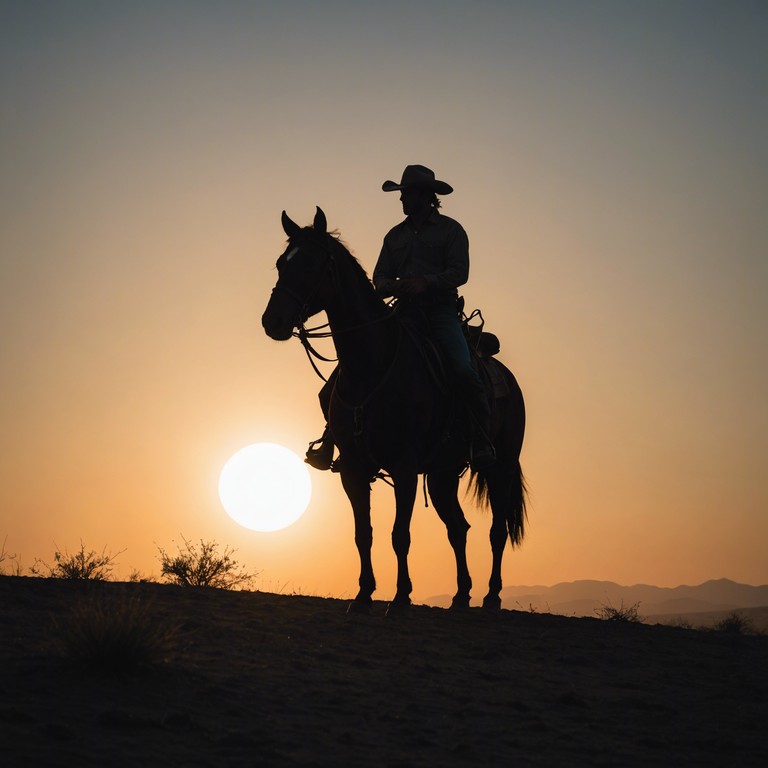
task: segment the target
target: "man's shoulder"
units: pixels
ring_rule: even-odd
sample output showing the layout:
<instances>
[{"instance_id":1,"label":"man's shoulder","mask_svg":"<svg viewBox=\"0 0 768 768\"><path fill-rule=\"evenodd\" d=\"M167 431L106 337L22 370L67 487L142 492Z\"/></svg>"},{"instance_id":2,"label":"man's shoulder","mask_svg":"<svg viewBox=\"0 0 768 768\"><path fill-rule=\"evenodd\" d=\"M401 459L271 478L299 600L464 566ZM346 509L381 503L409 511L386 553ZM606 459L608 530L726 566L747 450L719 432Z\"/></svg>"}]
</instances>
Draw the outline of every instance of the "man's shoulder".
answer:
<instances>
[{"instance_id":1,"label":"man's shoulder","mask_svg":"<svg viewBox=\"0 0 768 768\"><path fill-rule=\"evenodd\" d=\"M385 241L390 241L400 239L408 236L407 219L405 219L392 227L387 233L384 238Z\"/></svg>"},{"instance_id":2,"label":"man's shoulder","mask_svg":"<svg viewBox=\"0 0 768 768\"><path fill-rule=\"evenodd\" d=\"M463 226L456 220L436 210L434 214L434 219L430 220L439 225L448 229L458 229L463 230Z\"/></svg>"}]
</instances>

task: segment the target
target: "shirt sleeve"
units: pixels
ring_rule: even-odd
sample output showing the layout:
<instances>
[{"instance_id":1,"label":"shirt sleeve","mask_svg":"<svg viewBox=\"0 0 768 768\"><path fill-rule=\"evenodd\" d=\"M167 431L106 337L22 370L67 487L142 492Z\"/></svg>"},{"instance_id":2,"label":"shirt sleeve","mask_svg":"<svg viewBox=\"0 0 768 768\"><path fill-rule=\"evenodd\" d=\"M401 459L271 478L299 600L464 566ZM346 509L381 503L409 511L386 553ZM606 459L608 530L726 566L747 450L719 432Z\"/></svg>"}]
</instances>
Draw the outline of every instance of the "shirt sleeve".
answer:
<instances>
[{"instance_id":1,"label":"shirt sleeve","mask_svg":"<svg viewBox=\"0 0 768 768\"><path fill-rule=\"evenodd\" d=\"M446 288L453 291L467 282L469 274L469 246L467 233L458 222L453 222L454 226L452 226L445 243L443 270L435 274L429 274L425 275L431 290Z\"/></svg>"},{"instance_id":2,"label":"shirt sleeve","mask_svg":"<svg viewBox=\"0 0 768 768\"><path fill-rule=\"evenodd\" d=\"M372 280L377 294L383 298L387 298L392 295L395 287L397 274L388 237L385 237L380 254L374 269Z\"/></svg>"}]
</instances>

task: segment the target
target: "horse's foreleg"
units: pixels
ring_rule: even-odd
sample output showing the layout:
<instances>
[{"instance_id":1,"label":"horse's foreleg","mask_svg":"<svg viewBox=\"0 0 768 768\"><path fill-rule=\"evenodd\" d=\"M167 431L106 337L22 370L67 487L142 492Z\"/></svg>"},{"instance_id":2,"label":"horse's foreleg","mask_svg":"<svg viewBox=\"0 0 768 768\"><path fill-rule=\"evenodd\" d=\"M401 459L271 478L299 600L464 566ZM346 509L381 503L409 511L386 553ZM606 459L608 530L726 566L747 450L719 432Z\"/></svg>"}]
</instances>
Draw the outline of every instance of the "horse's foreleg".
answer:
<instances>
[{"instance_id":1,"label":"horse's foreleg","mask_svg":"<svg viewBox=\"0 0 768 768\"><path fill-rule=\"evenodd\" d=\"M392 532L392 543L397 559L398 566L397 573L397 588L393 603L396 607L410 604L410 596L412 589L408 565L408 557L410 546L410 526L417 488L418 475L412 474L407 474L402 476L393 477L395 488L396 509L395 520Z\"/></svg>"},{"instance_id":2,"label":"horse's foreleg","mask_svg":"<svg viewBox=\"0 0 768 768\"><path fill-rule=\"evenodd\" d=\"M355 524L355 541L360 559L359 591L350 609L367 611L372 601L372 595L376 587L372 564L371 554L373 533L371 524L370 505L370 483L364 474L341 470L342 485L352 505Z\"/></svg>"},{"instance_id":3,"label":"horse's foreleg","mask_svg":"<svg viewBox=\"0 0 768 768\"><path fill-rule=\"evenodd\" d=\"M458 492L459 478L454 472L449 475L444 474L430 474L428 482L429 493L438 515L445 525L450 543L455 555L457 571L457 591L452 600L451 608L465 608L469 606L471 588L472 584L467 564L466 551L467 532L470 527L465 517L457 498Z\"/></svg>"}]
</instances>

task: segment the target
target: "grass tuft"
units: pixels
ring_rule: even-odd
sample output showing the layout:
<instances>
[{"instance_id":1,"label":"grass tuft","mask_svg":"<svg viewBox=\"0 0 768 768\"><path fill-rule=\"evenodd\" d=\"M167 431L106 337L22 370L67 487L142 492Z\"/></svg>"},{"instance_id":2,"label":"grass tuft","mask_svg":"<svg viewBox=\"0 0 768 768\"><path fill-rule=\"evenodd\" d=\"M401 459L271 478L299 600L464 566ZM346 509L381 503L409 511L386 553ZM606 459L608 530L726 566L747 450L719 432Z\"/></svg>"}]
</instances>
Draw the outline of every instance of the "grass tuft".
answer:
<instances>
[{"instance_id":1,"label":"grass tuft","mask_svg":"<svg viewBox=\"0 0 768 768\"><path fill-rule=\"evenodd\" d=\"M92 594L78 601L64 618L55 622L55 641L63 656L92 672L100 674L121 675L132 673L139 669L168 661L178 639L178 629L169 625L159 617L151 602L136 596L122 594L115 596Z\"/></svg>"},{"instance_id":2,"label":"grass tuft","mask_svg":"<svg viewBox=\"0 0 768 768\"><path fill-rule=\"evenodd\" d=\"M603 605L599 608L595 609L598 618L609 621L631 623L640 623L644 621L644 617L640 616L638 611L640 602L625 607L623 601L618 609L609 603Z\"/></svg>"}]
</instances>

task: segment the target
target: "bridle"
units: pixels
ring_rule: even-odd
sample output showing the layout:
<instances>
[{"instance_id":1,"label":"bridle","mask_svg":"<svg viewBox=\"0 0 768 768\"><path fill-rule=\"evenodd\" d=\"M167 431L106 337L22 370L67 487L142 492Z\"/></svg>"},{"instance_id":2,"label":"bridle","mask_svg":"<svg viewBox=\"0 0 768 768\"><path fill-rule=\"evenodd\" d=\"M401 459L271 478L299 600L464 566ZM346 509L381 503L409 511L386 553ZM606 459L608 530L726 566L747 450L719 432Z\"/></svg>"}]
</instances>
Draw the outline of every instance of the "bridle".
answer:
<instances>
[{"instance_id":1,"label":"bridle","mask_svg":"<svg viewBox=\"0 0 768 768\"><path fill-rule=\"evenodd\" d=\"M315 359L323 362L334 363L338 362L338 358L328 358L319 353L311 344L310 339L322 339L357 330L391 319L393 315L392 311L378 318L331 332L329 322L310 328L306 328L304 318L308 315L311 303L321 288L324 276L329 273L335 287L339 287L338 273L331 243L325 242L323 249L327 254L327 259L310 293L305 297L300 296L297 292L290 288L276 284L271 293L283 293L296 303L299 309L294 326L296 330L292 331L292 336L299 339L315 372L323 381L328 381L315 363Z\"/></svg>"}]
</instances>

